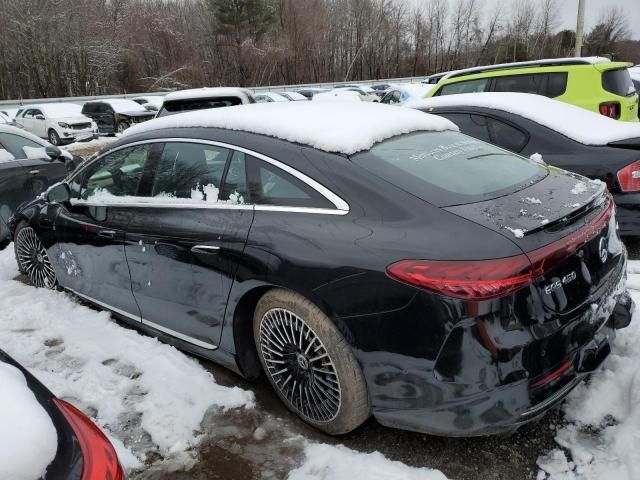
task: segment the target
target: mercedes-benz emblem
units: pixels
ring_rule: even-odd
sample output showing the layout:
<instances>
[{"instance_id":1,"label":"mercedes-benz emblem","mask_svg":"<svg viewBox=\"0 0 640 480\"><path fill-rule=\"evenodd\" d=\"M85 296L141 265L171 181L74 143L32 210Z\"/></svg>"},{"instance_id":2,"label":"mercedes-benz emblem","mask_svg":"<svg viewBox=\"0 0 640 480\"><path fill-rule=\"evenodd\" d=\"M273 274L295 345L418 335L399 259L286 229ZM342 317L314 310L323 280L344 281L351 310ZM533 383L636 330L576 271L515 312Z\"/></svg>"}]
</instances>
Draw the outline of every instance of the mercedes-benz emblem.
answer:
<instances>
[{"instance_id":1,"label":"mercedes-benz emblem","mask_svg":"<svg viewBox=\"0 0 640 480\"><path fill-rule=\"evenodd\" d=\"M608 256L608 245L607 241L605 237L602 237L600 240L598 249L599 253L599 257L601 261L603 264L607 262Z\"/></svg>"}]
</instances>

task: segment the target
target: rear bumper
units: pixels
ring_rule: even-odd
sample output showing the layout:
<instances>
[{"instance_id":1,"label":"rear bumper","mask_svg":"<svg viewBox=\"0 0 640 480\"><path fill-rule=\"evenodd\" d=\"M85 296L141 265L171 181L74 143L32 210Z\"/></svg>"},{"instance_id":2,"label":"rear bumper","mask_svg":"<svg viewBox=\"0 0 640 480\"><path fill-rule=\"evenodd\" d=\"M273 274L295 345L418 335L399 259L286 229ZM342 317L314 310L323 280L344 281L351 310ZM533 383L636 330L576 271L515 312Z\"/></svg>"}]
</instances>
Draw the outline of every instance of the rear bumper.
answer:
<instances>
[{"instance_id":1,"label":"rear bumper","mask_svg":"<svg viewBox=\"0 0 640 480\"><path fill-rule=\"evenodd\" d=\"M625 193L623 194L617 194L613 195L614 201L616 205L616 216L619 228L619 233L621 237L640 237L640 193Z\"/></svg>"},{"instance_id":2,"label":"rear bumper","mask_svg":"<svg viewBox=\"0 0 640 480\"><path fill-rule=\"evenodd\" d=\"M571 353L564 362L556 365L541 379L526 378L488 391L480 392L473 386L442 381L424 372L421 381L413 386L413 393L429 394L430 399L418 399L414 397L410 403L430 402L432 406L421 408L394 408L388 398L383 407L374 407L373 416L384 426L437 435L457 437L472 437L513 432L522 426L539 419L556 406L576 387L603 363L611 351L611 345L618 329L629 325L635 306L629 295L625 292L620 296L611 315L592 339Z\"/></svg>"}]
</instances>

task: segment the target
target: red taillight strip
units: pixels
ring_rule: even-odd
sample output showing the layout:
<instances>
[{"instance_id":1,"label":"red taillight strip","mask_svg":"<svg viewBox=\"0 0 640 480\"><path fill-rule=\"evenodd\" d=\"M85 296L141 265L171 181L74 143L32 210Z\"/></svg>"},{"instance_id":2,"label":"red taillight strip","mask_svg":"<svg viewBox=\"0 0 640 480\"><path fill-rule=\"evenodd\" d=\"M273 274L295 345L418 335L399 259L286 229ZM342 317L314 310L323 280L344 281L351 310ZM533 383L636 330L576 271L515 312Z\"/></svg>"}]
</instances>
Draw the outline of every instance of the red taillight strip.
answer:
<instances>
[{"instance_id":1,"label":"red taillight strip","mask_svg":"<svg viewBox=\"0 0 640 480\"><path fill-rule=\"evenodd\" d=\"M565 361L559 368L548 375L539 380L535 382L532 386L535 387L541 386L548 383L564 374L566 372L571 368L571 364L569 361Z\"/></svg>"},{"instance_id":2,"label":"red taillight strip","mask_svg":"<svg viewBox=\"0 0 640 480\"><path fill-rule=\"evenodd\" d=\"M640 160L639 160L629 165L622 169L617 172L617 177L620 188L623 192L635 192L640 191Z\"/></svg>"},{"instance_id":3,"label":"red taillight strip","mask_svg":"<svg viewBox=\"0 0 640 480\"><path fill-rule=\"evenodd\" d=\"M53 402L64 416L74 432L79 442L83 457L83 466L81 480L124 480L125 477L114 448L101 430L79 410L68 402L55 398Z\"/></svg>"}]
</instances>

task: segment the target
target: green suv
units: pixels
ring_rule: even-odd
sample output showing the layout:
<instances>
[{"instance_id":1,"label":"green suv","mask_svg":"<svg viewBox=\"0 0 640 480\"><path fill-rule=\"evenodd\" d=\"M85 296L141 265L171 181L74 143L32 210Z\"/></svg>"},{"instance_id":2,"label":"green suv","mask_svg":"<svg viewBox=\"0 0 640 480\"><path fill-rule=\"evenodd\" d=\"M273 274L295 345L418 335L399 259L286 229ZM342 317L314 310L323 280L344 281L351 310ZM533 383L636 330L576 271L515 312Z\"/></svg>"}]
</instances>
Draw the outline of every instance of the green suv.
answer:
<instances>
[{"instance_id":1,"label":"green suv","mask_svg":"<svg viewBox=\"0 0 640 480\"><path fill-rule=\"evenodd\" d=\"M429 92L425 97L478 92L514 92L538 94L594 111L615 119L626 121L638 121L638 94L631 79L628 68L634 66L630 63L614 62L602 57L558 59L495 65L450 72L442 76L434 89Z\"/></svg>"}]
</instances>

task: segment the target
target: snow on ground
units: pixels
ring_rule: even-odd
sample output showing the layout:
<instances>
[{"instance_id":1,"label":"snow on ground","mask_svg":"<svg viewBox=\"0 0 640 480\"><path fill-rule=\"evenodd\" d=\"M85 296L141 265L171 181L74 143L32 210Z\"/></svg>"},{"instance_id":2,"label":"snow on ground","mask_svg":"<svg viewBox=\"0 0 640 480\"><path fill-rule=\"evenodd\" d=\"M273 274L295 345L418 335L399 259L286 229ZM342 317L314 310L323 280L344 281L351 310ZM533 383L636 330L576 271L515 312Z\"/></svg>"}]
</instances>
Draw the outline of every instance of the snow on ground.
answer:
<instances>
[{"instance_id":1,"label":"snow on ground","mask_svg":"<svg viewBox=\"0 0 640 480\"><path fill-rule=\"evenodd\" d=\"M125 468L134 468L160 457L174 468L181 468L193 461L193 449L201 439L200 426L205 413L213 408L223 410L253 406L253 392L218 385L212 375L193 359L151 337L142 335L131 329L123 328L113 321L108 313L96 311L80 304L71 296L65 293L41 289L37 290L14 279L18 274L11 246L0 253L0 313L0 346L31 372L57 395L76 405L100 425L114 442Z\"/></svg>"},{"instance_id":2,"label":"snow on ground","mask_svg":"<svg viewBox=\"0 0 640 480\"><path fill-rule=\"evenodd\" d=\"M72 153L79 152L77 151L92 150L96 151L105 147L114 141L118 140L119 135L111 137L101 136L96 139L84 142L77 142L66 145L62 148Z\"/></svg>"},{"instance_id":3,"label":"snow on ground","mask_svg":"<svg viewBox=\"0 0 640 480\"><path fill-rule=\"evenodd\" d=\"M15 480L33 480L42 476L45 472L48 465L55 457L57 449L57 432L50 418L27 385L26 380L22 372L15 367L5 363L0 363L0 384L1 388L0 407L0 471L0 478Z\"/></svg>"},{"instance_id":4,"label":"snow on ground","mask_svg":"<svg viewBox=\"0 0 640 480\"><path fill-rule=\"evenodd\" d=\"M448 480L440 471L426 468L417 468L408 466L400 462L389 460L378 452L368 453L357 452L340 445L336 446L314 443L310 443L305 446L305 459L302 465L289 473L288 480L386 480L390 479L397 480Z\"/></svg>"},{"instance_id":5,"label":"snow on ground","mask_svg":"<svg viewBox=\"0 0 640 480\"><path fill-rule=\"evenodd\" d=\"M588 384L583 384L571 393L563 408L567 424L557 431L556 438L559 447L538 460L540 470L537 480L640 480L640 372L640 311L638 311L627 329L619 331L611 354L602 368L593 374ZM629 274L628 286L636 303L640 308L640 261L630 261L628 270Z\"/></svg>"}]
</instances>

